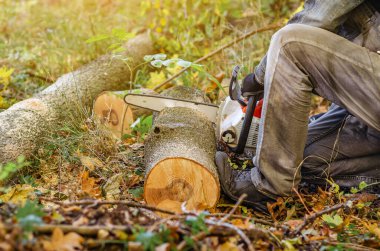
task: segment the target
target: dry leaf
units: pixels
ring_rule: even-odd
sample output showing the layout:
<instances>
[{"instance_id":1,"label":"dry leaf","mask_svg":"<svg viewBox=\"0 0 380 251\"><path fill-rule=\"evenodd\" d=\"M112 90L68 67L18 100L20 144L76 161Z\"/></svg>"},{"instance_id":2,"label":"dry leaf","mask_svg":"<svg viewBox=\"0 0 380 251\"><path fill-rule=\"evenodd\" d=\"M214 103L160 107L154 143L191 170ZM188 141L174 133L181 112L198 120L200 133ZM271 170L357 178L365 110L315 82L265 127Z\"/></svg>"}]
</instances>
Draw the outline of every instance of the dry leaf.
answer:
<instances>
[{"instance_id":1,"label":"dry leaf","mask_svg":"<svg viewBox=\"0 0 380 251\"><path fill-rule=\"evenodd\" d=\"M55 228L53 231L51 241L43 241L43 244L44 250L49 251L75 251L82 250L82 244L84 240L81 236L76 233L72 232L68 233L69 234L64 235L63 231L59 228Z\"/></svg>"},{"instance_id":2,"label":"dry leaf","mask_svg":"<svg viewBox=\"0 0 380 251\"><path fill-rule=\"evenodd\" d=\"M120 194L121 192L120 187L122 180L122 175L123 174L119 173L113 176L109 179L108 180L103 187L104 192L105 191L107 200L117 200L120 198Z\"/></svg>"},{"instance_id":3,"label":"dry leaf","mask_svg":"<svg viewBox=\"0 0 380 251\"><path fill-rule=\"evenodd\" d=\"M380 239L380 230L379 226L375 223L374 224L363 222L364 226L369 230L369 232L376 236L376 237Z\"/></svg>"},{"instance_id":4,"label":"dry leaf","mask_svg":"<svg viewBox=\"0 0 380 251\"><path fill-rule=\"evenodd\" d=\"M217 251L237 251L239 250L238 246L234 243L230 242L227 242L223 243L224 244L218 246Z\"/></svg>"},{"instance_id":5,"label":"dry leaf","mask_svg":"<svg viewBox=\"0 0 380 251\"><path fill-rule=\"evenodd\" d=\"M169 243L165 243L160 245L155 248L155 251L168 251L172 249L170 249L170 245Z\"/></svg>"},{"instance_id":6,"label":"dry leaf","mask_svg":"<svg viewBox=\"0 0 380 251\"><path fill-rule=\"evenodd\" d=\"M302 220L289 220L283 224L285 224L285 225L289 226L291 230L295 230L296 229L302 224L303 224L304 221Z\"/></svg>"},{"instance_id":7,"label":"dry leaf","mask_svg":"<svg viewBox=\"0 0 380 251\"><path fill-rule=\"evenodd\" d=\"M83 156L79 156L80 162L81 160L82 165L89 169L91 171L92 171L97 167L102 168L104 166L102 162L102 161L97 158L87 156L81 155Z\"/></svg>"},{"instance_id":8,"label":"dry leaf","mask_svg":"<svg viewBox=\"0 0 380 251\"><path fill-rule=\"evenodd\" d=\"M250 225L249 221L244 221L241 219L234 219L230 221L231 223L237 227L244 229L248 229L250 226Z\"/></svg>"},{"instance_id":9,"label":"dry leaf","mask_svg":"<svg viewBox=\"0 0 380 251\"><path fill-rule=\"evenodd\" d=\"M89 172L87 171L83 171L80 178L81 184L81 190L89 195L93 197L98 198L101 196L101 192L100 189L96 183L97 180L95 178L91 177L89 177Z\"/></svg>"},{"instance_id":10,"label":"dry leaf","mask_svg":"<svg viewBox=\"0 0 380 251\"><path fill-rule=\"evenodd\" d=\"M72 223L72 225L76 227L76 226L80 226L87 225L89 223L89 219L88 218L84 216L80 216L79 218Z\"/></svg>"},{"instance_id":11,"label":"dry leaf","mask_svg":"<svg viewBox=\"0 0 380 251\"><path fill-rule=\"evenodd\" d=\"M1 201L4 202L17 203L15 204L21 203L23 204L28 198L31 199L35 197L34 191L37 189L29 185L25 184L18 184L14 186L13 186L10 191L5 194L1 195L0 198Z\"/></svg>"}]
</instances>

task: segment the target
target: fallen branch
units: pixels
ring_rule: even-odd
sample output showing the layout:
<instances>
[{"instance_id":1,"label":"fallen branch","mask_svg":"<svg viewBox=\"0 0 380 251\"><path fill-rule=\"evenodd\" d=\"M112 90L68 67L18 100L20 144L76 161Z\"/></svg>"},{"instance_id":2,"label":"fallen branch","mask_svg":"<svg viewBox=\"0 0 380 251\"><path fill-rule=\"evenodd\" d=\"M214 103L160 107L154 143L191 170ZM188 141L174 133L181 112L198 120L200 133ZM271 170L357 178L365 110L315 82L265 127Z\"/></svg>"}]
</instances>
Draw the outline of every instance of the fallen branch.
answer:
<instances>
[{"instance_id":1,"label":"fallen branch","mask_svg":"<svg viewBox=\"0 0 380 251\"><path fill-rule=\"evenodd\" d=\"M275 224L271 222L262 219L252 218L254 217L249 217L241 215L240 215L233 214L228 217L231 218L246 220L251 220L255 223L257 223L261 224L275 227ZM223 217L228 214L224 213L214 213L212 214L206 215L206 217Z\"/></svg>"},{"instance_id":2,"label":"fallen branch","mask_svg":"<svg viewBox=\"0 0 380 251\"><path fill-rule=\"evenodd\" d=\"M236 210L246 196L247 195L243 194L236 203L230 212L230 213L225 216L220 220L216 222L211 220L205 220L205 223L211 225L211 227L209 227L207 232L204 231L199 233L191 238L194 242L200 241L201 240L208 236L212 231L214 231L217 226L220 226L225 227L231 229L237 233L246 244L248 248L248 250L253 251L254 249L251 242L244 232L235 226L231 224L222 222L226 220L236 211ZM178 250L182 250L186 246L186 242L184 239L177 247Z\"/></svg>"},{"instance_id":3,"label":"fallen branch","mask_svg":"<svg viewBox=\"0 0 380 251\"><path fill-rule=\"evenodd\" d=\"M353 243L345 243L332 241L328 241L328 244L333 245L339 245L343 246L348 249L350 250L359 251L378 251L378 249L376 249L369 247Z\"/></svg>"},{"instance_id":4,"label":"fallen branch","mask_svg":"<svg viewBox=\"0 0 380 251\"><path fill-rule=\"evenodd\" d=\"M223 218L218 221L218 223L220 223L224 222L230 218L235 212L240 204L242 204L244 199L247 197L247 194L242 194L239 198L238 200L228 214L226 214Z\"/></svg>"},{"instance_id":5,"label":"fallen branch","mask_svg":"<svg viewBox=\"0 0 380 251\"><path fill-rule=\"evenodd\" d=\"M354 201L350 200L343 203L342 203L335 205L334 206L320 211L309 216L305 216L304 220L302 225L301 225L294 231L293 235L297 235L309 224L315 221L316 219L324 214L330 213L338 210L345 207L350 207L350 206L353 202Z\"/></svg>"},{"instance_id":6,"label":"fallen branch","mask_svg":"<svg viewBox=\"0 0 380 251\"><path fill-rule=\"evenodd\" d=\"M40 225L34 226L33 231L35 233L40 233L45 234L52 233L55 228L57 228L61 229L63 233L73 232L77 233L81 235L92 236L96 236L100 230L103 230L111 232L116 230L123 231L128 233L132 233L132 228L128 226L116 225L98 226L100 225L92 226L75 226L63 224L42 224L44 225ZM3 227L8 231L14 229L18 225L11 225Z\"/></svg>"},{"instance_id":7,"label":"fallen branch","mask_svg":"<svg viewBox=\"0 0 380 251\"><path fill-rule=\"evenodd\" d=\"M105 201L93 200L72 201L67 202L63 202L47 199L49 198L39 198L46 201L52 202L63 207L67 207L75 205L86 205L90 207L96 207L102 205L122 205L130 207L139 208L143 208L149 210L158 212L170 215L175 215L176 213L172 211L162 209L152 206L150 206L134 202L128 201L109 201L103 200Z\"/></svg>"},{"instance_id":8,"label":"fallen branch","mask_svg":"<svg viewBox=\"0 0 380 251\"><path fill-rule=\"evenodd\" d=\"M152 42L148 34L144 34L135 37L126 43L125 50L119 58L111 54L105 55L82 67L72 72L66 74L57 79L55 83L51 85L33 97L17 103L6 110L0 113L0 163L15 160L19 155L29 156L49 139L47 135L59 129L61 124L66 121L69 116L77 118L84 114L83 111L89 110L95 97L100 93L106 90L115 90L126 89L128 84L133 78L134 69L143 61L143 57L154 52ZM128 61L122 60L128 58Z\"/></svg>"}]
</instances>

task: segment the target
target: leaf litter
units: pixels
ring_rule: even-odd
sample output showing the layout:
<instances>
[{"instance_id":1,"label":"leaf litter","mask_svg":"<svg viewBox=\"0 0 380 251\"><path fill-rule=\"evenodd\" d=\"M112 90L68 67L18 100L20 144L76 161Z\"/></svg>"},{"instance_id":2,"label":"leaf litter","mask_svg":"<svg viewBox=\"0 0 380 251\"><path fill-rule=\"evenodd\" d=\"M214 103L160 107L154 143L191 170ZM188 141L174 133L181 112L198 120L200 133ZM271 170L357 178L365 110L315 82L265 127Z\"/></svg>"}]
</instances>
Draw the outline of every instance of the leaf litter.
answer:
<instances>
[{"instance_id":1,"label":"leaf litter","mask_svg":"<svg viewBox=\"0 0 380 251\"><path fill-rule=\"evenodd\" d=\"M230 201L227 197L222 197L217 207L201 212L172 213L147 206L142 199L144 173L143 146L136 137L135 142L129 138L127 142L114 139L94 122L86 120L81 128L84 132L79 140L65 153L60 145L39 151L42 167L39 171L45 172L50 167L49 174L53 179L42 178L43 173L33 172L29 184L10 185L0 196L0 250L180 250L245 250L249 249L262 250L368 250L380 248L379 206L380 202L378 195L366 193L367 185L362 184L351 191L343 191L336 185L316 189L303 184L293 197L279 198L273 203L267 205L268 213L264 213ZM71 142L75 141L70 134L62 133L60 137L64 137Z\"/></svg>"}]
</instances>

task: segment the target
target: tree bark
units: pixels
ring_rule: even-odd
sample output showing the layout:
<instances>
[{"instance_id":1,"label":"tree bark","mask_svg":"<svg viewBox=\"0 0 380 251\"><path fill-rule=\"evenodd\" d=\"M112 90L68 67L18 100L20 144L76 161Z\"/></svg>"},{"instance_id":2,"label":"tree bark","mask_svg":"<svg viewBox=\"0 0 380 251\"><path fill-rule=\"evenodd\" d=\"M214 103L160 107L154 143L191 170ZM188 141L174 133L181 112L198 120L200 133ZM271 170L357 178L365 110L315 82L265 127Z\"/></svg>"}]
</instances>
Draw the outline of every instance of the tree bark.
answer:
<instances>
[{"instance_id":1,"label":"tree bark","mask_svg":"<svg viewBox=\"0 0 380 251\"><path fill-rule=\"evenodd\" d=\"M186 202L186 209L204 209L214 207L219 198L220 192L219 182L214 160L216 148L215 130L212 124L205 115L193 109L181 107L174 107L172 108L166 108L158 114L154 121L152 130L145 141L145 152L146 174L144 189L144 198L148 204L161 208L178 212L181 211L181 205ZM163 95L201 102L207 102L207 97L200 91L178 86Z\"/></svg>"},{"instance_id":2,"label":"tree bark","mask_svg":"<svg viewBox=\"0 0 380 251\"><path fill-rule=\"evenodd\" d=\"M14 159L20 155L29 156L38 146L44 142L44 136L55 129L60 121L64 120L66 116L90 109L90 106L97 95L103 91L108 90L117 90L129 88L125 84L132 80L134 68L143 62L143 56L154 52L153 46L149 36L146 34L142 34L129 41L125 46L125 51L121 57L115 57L111 54L105 55L73 72L65 74L61 77L53 84L32 98L19 102L0 114L0 163Z\"/></svg>"}]
</instances>

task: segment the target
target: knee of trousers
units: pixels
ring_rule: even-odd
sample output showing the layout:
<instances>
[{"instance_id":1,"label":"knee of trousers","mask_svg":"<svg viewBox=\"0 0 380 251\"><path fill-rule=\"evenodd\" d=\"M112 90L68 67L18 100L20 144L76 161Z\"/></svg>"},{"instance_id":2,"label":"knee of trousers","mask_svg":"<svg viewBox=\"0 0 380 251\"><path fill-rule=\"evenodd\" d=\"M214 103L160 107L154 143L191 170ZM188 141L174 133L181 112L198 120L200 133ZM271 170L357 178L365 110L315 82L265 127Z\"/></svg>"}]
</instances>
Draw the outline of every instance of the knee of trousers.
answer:
<instances>
[{"instance_id":1,"label":"knee of trousers","mask_svg":"<svg viewBox=\"0 0 380 251\"><path fill-rule=\"evenodd\" d=\"M293 47L287 45L292 42L303 41L305 37L311 37L316 36L317 32L315 32L315 28L307 25L299 24L288 24L276 32L273 36L271 40L270 49L278 48L283 49L285 46L287 50L291 49Z\"/></svg>"}]
</instances>

